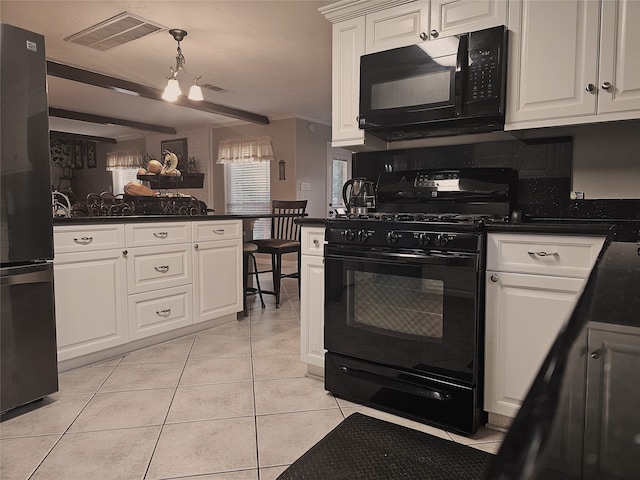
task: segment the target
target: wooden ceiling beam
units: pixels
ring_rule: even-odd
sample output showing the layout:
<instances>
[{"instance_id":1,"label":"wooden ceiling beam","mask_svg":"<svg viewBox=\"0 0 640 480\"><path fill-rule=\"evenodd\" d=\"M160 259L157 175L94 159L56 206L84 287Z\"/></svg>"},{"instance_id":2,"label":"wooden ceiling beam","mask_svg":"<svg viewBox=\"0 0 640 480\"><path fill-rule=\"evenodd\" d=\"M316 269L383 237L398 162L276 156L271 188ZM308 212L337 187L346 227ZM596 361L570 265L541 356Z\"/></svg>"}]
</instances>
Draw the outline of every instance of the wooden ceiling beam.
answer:
<instances>
[{"instance_id":1,"label":"wooden ceiling beam","mask_svg":"<svg viewBox=\"0 0 640 480\"><path fill-rule=\"evenodd\" d=\"M122 119L91 114L50 107L49 110L49 116L105 125L118 125L141 130L160 133L171 134L176 134L177 132L174 128Z\"/></svg>"},{"instance_id":2,"label":"wooden ceiling beam","mask_svg":"<svg viewBox=\"0 0 640 480\"><path fill-rule=\"evenodd\" d=\"M47 60L47 74L61 78L112 90L123 93L132 94L158 101L162 101L162 90L154 88L117 78L108 76L59 63ZM268 117L238 109L205 101L193 101L181 96L174 104L214 114L233 118L253 123L265 125L270 123Z\"/></svg>"}]
</instances>

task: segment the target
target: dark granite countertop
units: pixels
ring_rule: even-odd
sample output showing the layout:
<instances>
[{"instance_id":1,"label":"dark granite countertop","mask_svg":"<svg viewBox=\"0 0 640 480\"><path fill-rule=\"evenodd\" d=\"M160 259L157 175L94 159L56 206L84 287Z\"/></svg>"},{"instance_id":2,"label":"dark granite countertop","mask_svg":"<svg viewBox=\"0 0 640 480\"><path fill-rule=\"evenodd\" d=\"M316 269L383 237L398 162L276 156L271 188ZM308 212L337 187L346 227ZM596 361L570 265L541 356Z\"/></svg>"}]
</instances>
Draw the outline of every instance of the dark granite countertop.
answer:
<instances>
[{"instance_id":1,"label":"dark granite countertop","mask_svg":"<svg viewBox=\"0 0 640 480\"><path fill-rule=\"evenodd\" d=\"M325 218L318 218L306 217L304 218L300 218L295 220L295 223L302 226L325 226L327 219Z\"/></svg>"},{"instance_id":2,"label":"dark granite countertop","mask_svg":"<svg viewBox=\"0 0 640 480\"><path fill-rule=\"evenodd\" d=\"M251 220L261 218L269 218L275 215L268 213L257 213L255 214L218 214L196 215L142 215L120 216L95 216L62 218L54 218L53 221L54 226L67 225L84 225L89 224L112 223L172 222L189 221L198 221L209 220L213 221L230 220Z\"/></svg>"}]
</instances>

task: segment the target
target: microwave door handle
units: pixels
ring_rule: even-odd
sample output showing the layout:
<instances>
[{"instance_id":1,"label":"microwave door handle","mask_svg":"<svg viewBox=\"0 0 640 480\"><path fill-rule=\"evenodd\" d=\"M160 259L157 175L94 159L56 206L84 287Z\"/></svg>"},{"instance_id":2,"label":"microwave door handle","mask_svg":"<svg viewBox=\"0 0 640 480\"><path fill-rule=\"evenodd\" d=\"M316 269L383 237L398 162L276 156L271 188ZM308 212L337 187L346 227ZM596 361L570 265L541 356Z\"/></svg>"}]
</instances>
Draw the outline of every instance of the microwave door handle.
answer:
<instances>
[{"instance_id":1,"label":"microwave door handle","mask_svg":"<svg viewBox=\"0 0 640 480\"><path fill-rule=\"evenodd\" d=\"M455 87L455 112L456 116L462 116L463 112L463 105L465 84L465 80L468 74L468 34L460 35L456 61L455 84L454 89Z\"/></svg>"}]
</instances>

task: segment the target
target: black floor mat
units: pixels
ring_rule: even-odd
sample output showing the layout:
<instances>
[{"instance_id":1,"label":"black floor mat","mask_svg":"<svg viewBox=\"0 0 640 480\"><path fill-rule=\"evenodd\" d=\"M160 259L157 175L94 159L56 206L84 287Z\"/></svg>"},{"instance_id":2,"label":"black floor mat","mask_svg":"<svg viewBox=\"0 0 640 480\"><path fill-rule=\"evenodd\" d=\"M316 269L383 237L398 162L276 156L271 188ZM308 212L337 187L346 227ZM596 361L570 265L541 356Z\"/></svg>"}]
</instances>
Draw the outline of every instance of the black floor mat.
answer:
<instances>
[{"instance_id":1,"label":"black floor mat","mask_svg":"<svg viewBox=\"0 0 640 480\"><path fill-rule=\"evenodd\" d=\"M334 480L338 479L361 480L480 480L484 477L494 456L482 451L401 426L360 414L353 413L283 472L276 480Z\"/></svg>"}]
</instances>

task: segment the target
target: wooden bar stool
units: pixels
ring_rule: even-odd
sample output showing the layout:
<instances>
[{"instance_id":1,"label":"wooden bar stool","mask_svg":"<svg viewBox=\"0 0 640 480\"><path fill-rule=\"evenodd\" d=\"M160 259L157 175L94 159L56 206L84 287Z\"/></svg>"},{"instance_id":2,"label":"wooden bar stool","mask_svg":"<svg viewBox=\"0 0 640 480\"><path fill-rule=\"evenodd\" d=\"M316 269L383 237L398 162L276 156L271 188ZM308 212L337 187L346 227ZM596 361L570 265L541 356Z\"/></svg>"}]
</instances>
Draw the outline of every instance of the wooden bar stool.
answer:
<instances>
[{"instance_id":1,"label":"wooden bar stool","mask_svg":"<svg viewBox=\"0 0 640 480\"><path fill-rule=\"evenodd\" d=\"M265 304L263 298L260 284L256 259L254 253L257 252L258 248L256 244L251 242L243 242L243 303L244 317L248 316L247 299L247 294L258 294L260 298L262 308L265 308ZM248 278L250 274L255 276L255 283L256 287L248 287ZM253 271L249 272L249 262L252 261Z\"/></svg>"}]
</instances>

